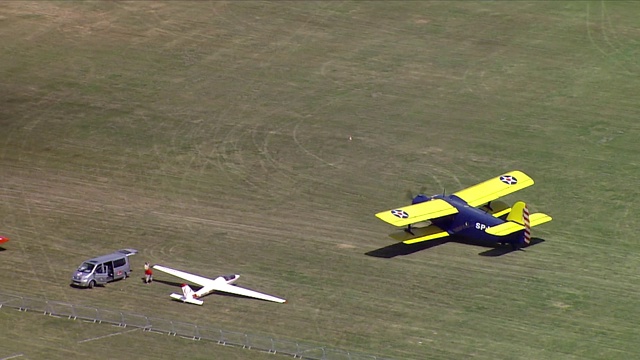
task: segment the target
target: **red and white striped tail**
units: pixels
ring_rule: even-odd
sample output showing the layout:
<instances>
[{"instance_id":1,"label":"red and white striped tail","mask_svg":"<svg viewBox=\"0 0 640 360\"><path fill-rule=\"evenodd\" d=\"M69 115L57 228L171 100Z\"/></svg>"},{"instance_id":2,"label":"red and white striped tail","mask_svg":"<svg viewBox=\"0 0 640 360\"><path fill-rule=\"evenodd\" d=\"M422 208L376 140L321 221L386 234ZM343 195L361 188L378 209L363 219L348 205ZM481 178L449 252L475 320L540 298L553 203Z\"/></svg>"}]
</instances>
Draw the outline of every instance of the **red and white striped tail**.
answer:
<instances>
[{"instance_id":1,"label":"red and white striped tail","mask_svg":"<svg viewBox=\"0 0 640 360\"><path fill-rule=\"evenodd\" d=\"M528 245L530 244L531 238L531 229L529 211L527 206L525 205L523 209L523 214L524 234L524 243Z\"/></svg>"}]
</instances>

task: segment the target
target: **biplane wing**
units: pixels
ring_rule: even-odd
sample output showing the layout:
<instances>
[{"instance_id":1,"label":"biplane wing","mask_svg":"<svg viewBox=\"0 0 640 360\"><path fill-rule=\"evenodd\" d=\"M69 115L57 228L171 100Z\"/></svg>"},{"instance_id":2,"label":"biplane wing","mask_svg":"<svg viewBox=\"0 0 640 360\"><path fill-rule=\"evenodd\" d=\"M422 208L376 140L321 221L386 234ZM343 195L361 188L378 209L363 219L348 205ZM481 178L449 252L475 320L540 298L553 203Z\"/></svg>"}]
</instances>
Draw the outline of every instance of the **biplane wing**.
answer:
<instances>
[{"instance_id":1,"label":"biplane wing","mask_svg":"<svg viewBox=\"0 0 640 360\"><path fill-rule=\"evenodd\" d=\"M412 227L411 232L405 231L400 231L392 234L389 236L398 241L400 241L406 244L413 244L426 241L438 239L449 236L448 232L435 225L431 224L431 225L424 227Z\"/></svg>"},{"instance_id":2,"label":"biplane wing","mask_svg":"<svg viewBox=\"0 0 640 360\"><path fill-rule=\"evenodd\" d=\"M511 193L521 190L534 184L534 180L521 171L513 171L457 192L453 194L468 203L470 206L477 207L504 196Z\"/></svg>"},{"instance_id":3,"label":"biplane wing","mask_svg":"<svg viewBox=\"0 0 640 360\"><path fill-rule=\"evenodd\" d=\"M391 210L381 212L376 214L376 217L392 225L400 227L420 222L445 216L458 213L457 209L444 200L440 199L434 199L428 201Z\"/></svg>"}]
</instances>

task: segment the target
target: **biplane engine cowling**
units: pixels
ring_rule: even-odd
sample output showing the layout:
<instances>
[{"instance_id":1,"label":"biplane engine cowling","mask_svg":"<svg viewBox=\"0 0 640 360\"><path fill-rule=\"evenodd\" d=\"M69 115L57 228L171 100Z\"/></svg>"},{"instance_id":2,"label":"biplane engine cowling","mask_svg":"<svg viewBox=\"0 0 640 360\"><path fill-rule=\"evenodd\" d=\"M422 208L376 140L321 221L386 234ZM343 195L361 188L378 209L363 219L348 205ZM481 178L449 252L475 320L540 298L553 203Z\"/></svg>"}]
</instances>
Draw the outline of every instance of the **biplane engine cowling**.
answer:
<instances>
[{"instance_id":1,"label":"biplane engine cowling","mask_svg":"<svg viewBox=\"0 0 640 360\"><path fill-rule=\"evenodd\" d=\"M412 205L418 204L424 202L431 200L431 197L427 196L423 194L417 194L412 200Z\"/></svg>"}]
</instances>

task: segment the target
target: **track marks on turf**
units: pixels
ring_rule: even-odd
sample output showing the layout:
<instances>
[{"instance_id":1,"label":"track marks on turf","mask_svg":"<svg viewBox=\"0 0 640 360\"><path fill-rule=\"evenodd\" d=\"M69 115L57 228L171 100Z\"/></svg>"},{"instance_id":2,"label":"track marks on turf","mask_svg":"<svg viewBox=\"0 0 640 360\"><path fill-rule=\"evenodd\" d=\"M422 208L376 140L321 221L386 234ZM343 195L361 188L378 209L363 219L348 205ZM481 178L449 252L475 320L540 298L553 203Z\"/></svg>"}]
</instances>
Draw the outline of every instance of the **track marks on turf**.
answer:
<instances>
[{"instance_id":1,"label":"track marks on turf","mask_svg":"<svg viewBox=\"0 0 640 360\"><path fill-rule=\"evenodd\" d=\"M601 1L599 19L598 18L597 9L591 9L591 2L586 2L586 14L585 18L586 23L587 35L594 48L598 51L608 60L615 64L621 70L630 75L635 75L636 71L630 68L638 66L637 59L631 55L627 54L625 49L629 46L622 43L617 35L617 31L613 25L607 9L606 1ZM600 41L604 42L604 46L599 44ZM599 37L596 31L600 32Z\"/></svg>"}]
</instances>

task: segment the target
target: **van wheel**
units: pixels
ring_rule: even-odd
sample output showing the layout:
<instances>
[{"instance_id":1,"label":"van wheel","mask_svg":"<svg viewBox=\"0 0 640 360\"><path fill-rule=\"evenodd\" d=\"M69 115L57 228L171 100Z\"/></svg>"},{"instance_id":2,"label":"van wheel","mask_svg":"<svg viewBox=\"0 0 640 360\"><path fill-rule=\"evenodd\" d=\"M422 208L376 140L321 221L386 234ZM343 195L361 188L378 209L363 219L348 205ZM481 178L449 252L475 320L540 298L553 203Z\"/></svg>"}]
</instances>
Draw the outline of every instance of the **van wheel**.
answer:
<instances>
[{"instance_id":1,"label":"van wheel","mask_svg":"<svg viewBox=\"0 0 640 360\"><path fill-rule=\"evenodd\" d=\"M91 280L88 285L89 290L90 289L93 289L95 285L96 284L94 280Z\"/></svg>"}]
</instances>

